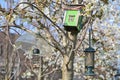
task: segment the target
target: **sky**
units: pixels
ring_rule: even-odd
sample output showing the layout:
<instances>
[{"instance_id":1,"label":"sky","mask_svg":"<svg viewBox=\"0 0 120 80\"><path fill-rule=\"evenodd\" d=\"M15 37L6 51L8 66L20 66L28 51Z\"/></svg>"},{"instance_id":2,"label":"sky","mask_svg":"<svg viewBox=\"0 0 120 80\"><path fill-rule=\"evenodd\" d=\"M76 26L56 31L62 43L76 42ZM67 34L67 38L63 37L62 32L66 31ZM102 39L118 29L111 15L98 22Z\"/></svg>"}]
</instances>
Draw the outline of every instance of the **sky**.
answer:
<instances>
[{"instance_id":1,"label":"sky","mask_svg":"<svg viewBox=\"0 0 120 80\"><path fill-rule=\"evenodd\" d=\"M0 3L1 7L3 8L7 8L7 3L3 0L1 0Z\"/></svg>"},{"instance_id":2,"label":"sky","mask_svg":"<svg viewBox=\"0 0 120 80\"><path fill-rule=\"evenodd\" d=\"M0 3L1 7L7 9L8 7L7 2L6 3L7 0L1 0L0 1ZM12 0L16 3L18 3L19 0ZM15 7L14 5L13 7ZM8 1L11 1L9 0Z\"/></svg>"}]
</instances>

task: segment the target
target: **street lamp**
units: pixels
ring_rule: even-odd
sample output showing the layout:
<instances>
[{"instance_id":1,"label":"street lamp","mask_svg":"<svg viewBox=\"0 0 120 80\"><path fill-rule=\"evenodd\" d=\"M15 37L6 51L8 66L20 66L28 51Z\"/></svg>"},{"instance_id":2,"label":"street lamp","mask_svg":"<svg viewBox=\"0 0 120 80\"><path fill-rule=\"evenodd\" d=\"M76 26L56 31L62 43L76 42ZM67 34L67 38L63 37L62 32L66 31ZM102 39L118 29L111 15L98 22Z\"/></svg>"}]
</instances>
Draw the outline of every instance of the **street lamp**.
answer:
<instances>
[{"instance_id":1,"label":"street lamp","mask_svg":"<svg viewBox=\"0 0 120 80\"><path fill-rule=\"evenodd\" d=\"M25 51L26 52L31 51L33 55L31 56L33 56L32 61L33 59L33 66L37 67L38 69L39 67L38 74L38 80L43 80L44 77L42 76L43 68L43 56L53 55L52 54L52 53L54 49L55 48L53 48L41 37L40 36L38 40L37 36L33 35L29 33L27 33L21 36L16 40L15 45L17 46L18 50L19 48ZM31 50L32 48L32 52Z\"/></svg>"},{"instance_id":2,"label":"street lamp","mask_svg":"<svg viewBox=\"0 0 120 80\"><path fill-rule=\"evenodd\" d=\"M43 68L43 58L40 54L40 50L38 48L34 48L33 51L33 55L37 55L35 56L39 55L40 58L39 63L40 64L38 76L38 80L43 80L42 74Z\"/></svg>"},{"instance_id":3,"label":"street lamp","mask_svg":"<svg viewBox=\"0 0 120 80\"><path fill-rule=\"evenodd\" d=\"M89 47L84 50L85 54L85 75L90 76L94 76L95 75L93 70L94 68L94 55L95 51L94 48L91 47L91 29L89 29Z\"/></svg>"}]
</instances>

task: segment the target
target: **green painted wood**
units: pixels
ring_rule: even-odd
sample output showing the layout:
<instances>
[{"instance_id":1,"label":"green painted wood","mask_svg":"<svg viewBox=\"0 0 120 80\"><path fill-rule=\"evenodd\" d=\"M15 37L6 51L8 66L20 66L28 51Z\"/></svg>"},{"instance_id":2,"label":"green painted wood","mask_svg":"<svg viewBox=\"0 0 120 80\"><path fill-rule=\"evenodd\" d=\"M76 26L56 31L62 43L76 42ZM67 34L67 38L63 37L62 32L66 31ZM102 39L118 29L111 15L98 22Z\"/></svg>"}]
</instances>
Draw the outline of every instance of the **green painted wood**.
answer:
<instances>
[{"instance_id":1,"label":"green painted wood","mask_svg":"<svg viewBox=\"0 0 120 80\"><path fill-rule=\"evenodd\" d=\"M65 12L64 19L63 24L64 22L64 27L71 28L68 30L75 28L79 31L81 30L82 26L82 20L83 16L78 16L80 15L80 11L78 10L66 10Z\"/></svg>"},{"instance_id":2,"label":"green painted wood","mask_svg":"<svg viewBox=\"0 0 120 80\"><path fill-rule=\"evenodd\" d=\"M78 19L79 11L75 10L68 10L65 12L64 25L67 26L77 26Z\"/></svg>"}]
</instances>

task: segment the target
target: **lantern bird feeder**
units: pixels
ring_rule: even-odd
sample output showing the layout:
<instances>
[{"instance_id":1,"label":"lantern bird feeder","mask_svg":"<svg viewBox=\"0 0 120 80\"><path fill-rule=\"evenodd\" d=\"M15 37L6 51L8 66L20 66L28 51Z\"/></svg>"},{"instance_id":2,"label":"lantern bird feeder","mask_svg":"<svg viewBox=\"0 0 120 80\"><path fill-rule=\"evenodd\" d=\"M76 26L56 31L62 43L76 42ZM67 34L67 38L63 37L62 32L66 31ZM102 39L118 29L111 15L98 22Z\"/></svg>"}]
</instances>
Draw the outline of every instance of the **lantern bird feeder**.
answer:
<instances>
[{"instance_id":1,"label":"lantern bird feeder","mask_svg":"<svg viewBox=\"0 0 120 80\"><path fill-rule=\"evenodd\" d=\"M66 31L74 31L72 30L80 31L82 28L82 22L83 16L80 16L80 14L82 11L82 9L81 8L85 5L74 4L73 5L69 5L68 8L65 8L65 12L64 17L63 24Z\"/></svg>"},{"instance_id":2,"label":"lantern bird feeder","mask_svg":"<svg viewBox=\"0 0 120 80\"><path fill-rule=\"evenodd\" d=\"M85 75L90 76L94 76L95 74L94 73L94 69L93 71L94 67L94 55L95 51L94 48L91 47L91 29L89 29L89 47L84 50L85 54Z\"/></svg>"}]
</instances>

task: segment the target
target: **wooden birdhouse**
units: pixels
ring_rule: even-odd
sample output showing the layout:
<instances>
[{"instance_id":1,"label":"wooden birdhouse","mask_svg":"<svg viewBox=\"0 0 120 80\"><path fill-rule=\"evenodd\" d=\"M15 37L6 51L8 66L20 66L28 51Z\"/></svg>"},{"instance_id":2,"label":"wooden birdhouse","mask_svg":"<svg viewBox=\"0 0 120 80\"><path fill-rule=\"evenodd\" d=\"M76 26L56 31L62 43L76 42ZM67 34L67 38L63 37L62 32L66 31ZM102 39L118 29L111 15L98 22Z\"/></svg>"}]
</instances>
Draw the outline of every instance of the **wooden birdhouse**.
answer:
<instances>
[{"instance_id":1,"label":"wooden birdhouse","mask_svg":"<svg viewBox=\"0 0 120 80\"><path fill-rule=\"evenodd\" d=\"M77 9L75 8L76 6L75 4L75 7L73 8L71 8L71 7L66 9L65 11L63 23L65 30L68 31L75 30L80 31L82 27L82 20L83 16L80 16L80 11L81 13L80 9ZM79 6L81 6L79 8L82 6L78 5L76 5ZM73 6L73 5L72 4L72 6ZM77 7L77 8L78 8L78 7Z\"/></svg>"}]
</instances>

